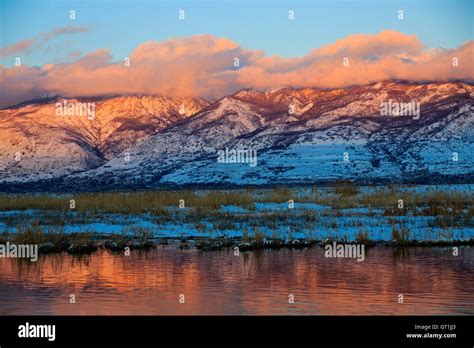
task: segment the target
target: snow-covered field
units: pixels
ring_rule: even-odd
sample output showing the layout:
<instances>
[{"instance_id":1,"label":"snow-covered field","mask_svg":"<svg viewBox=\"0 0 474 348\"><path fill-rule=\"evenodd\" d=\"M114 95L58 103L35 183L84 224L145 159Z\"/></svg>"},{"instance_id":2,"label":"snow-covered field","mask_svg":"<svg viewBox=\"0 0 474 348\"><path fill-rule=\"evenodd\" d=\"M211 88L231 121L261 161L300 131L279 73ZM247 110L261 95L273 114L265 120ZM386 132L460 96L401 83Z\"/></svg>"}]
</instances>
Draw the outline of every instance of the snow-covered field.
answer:
<instances>
[{"instance_id":1,"label":"snow-covered field","mask_svg":"<svg viewBox=\"0 0 474 348\"><path fill-rule=\"evenodd\" d=\"M85 212L70 210L63 211L34 209L16 210L5 210L0 212L0 233L16 233L20 225L23 230L34 225L43 232L79 233L130 235L145 231L154 237L242 237L244 233L249 235L262 234L270 238L281 238L316 239L333 238L350 241L355 240L361 235L371 240L380 241L392 241L394 231L407 231L407 240L461 240L474 238L473 197L474 185L450 185L436 186L418 185L393 188L375 187L357 187L353 193L335 192L335 187L276 189L259 189L246 192L253 200L251 205L223 204L216 208L188 205L184 208L169 205L158 207L150 205L149 212L138 213L89 211ZM397 195L405 199L405 209L399 209ZM386 200L371 202L382 194L386 195ZM197 191L196 195L209 195L211 191ZM232 196L233 190L221 191ZM427 200L438 197L436 203ZM430 215L427 209L437 212ZM246 190L235 191L241 194Z\"/></svg>"}]
</instances>

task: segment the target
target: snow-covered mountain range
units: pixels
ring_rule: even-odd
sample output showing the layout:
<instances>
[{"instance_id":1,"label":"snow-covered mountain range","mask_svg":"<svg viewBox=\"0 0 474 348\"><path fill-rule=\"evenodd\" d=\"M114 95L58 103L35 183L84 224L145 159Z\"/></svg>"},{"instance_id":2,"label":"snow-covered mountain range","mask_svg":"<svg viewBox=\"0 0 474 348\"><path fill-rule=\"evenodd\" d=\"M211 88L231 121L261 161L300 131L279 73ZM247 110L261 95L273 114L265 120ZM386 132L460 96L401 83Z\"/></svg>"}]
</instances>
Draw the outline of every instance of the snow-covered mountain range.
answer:
<instances>
[{"instance_id":1,"label":"snow-covered mountain range","mask_svg":"<svg viewBox=\"0 0 474 348\"><path fill-rule=\"evenodd\" d=\"M93 120L83 116L57 116L56 106L63 98L55 97L27 102L0 111L0 190L32 189L87 190L154 188L188 185L248 185L307 184L340 180L353 180L363 182L398 181L409 182L474 182L474 86L463 82L417 84L397 81L385 81L369 85L331 90L282 88L268 91L243 90L215 101L193 98L177 98L141 95L113 97L93 100L96 112ZM256 154L256 166L246 163L232 163L235 157L226 157L225 164L218 156L226 151L230 153L252 151ZM68 102L84 102L88 99L78 98Z\"/></svg>"}]
</instances>

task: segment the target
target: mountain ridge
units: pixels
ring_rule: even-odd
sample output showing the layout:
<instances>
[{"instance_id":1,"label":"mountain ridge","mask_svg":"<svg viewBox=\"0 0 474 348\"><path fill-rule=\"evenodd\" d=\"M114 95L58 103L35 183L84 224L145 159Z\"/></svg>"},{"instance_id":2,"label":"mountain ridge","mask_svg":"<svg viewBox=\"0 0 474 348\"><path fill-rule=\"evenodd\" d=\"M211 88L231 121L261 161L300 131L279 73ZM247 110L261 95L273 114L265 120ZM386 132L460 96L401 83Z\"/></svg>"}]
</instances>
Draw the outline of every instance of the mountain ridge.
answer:
<instances>
[{"instance_id":1,"label":"mountain ridge","mask_svg":"<svg viewBox=\"0 0 474 348\"><path fill-rule=\"evenodd\" d=\"M163 102L171 97L129 96L114 97L115 103L103 99L97 110L109 113L116 112L126 119L114 128L117 139L109 138L109 147L98 148L108 155L84 169L39 178L38 185L50 178L59 189L72 190L101 188L106 189L151 188L197 185L266 185L274 183L305 184L338 180L350 180L364 182L387 181L390 177L402 181L425 180L446 176L447 181L462 178L472 181L474 164L474 121L474 86L464 82L411 83L392 81L382 81L363 86L332 89L293 88L287 87L263 91L243 89L213 102L198 98L186 99L191 111L184 117L179 117L179 103L171 102L164 108L145 104L148 99ZM216 162L217 151L226 147L255 149L259 153L256 169L241 164L220 164ZM421 103L421 116L418 121L410 117L381 116L380 105L390 100L405 103ZM0 174L0 188L16 187L36 181L25 175L21 181L14 170L9 180ZM456 150L461 160L449 162L449 158ZM128 143L128 139L141 133L140 141ZM0 112L0 130L1 134L5 110ZM19 108L28 114L32 105ZM344 162L342 158L347 151L350 163ZM127 97L132 99L129 113L127 107ZM137 118L146 122L136 123ZM157 123L157 129L149 131Z\"/></svg>"}]
</instances>

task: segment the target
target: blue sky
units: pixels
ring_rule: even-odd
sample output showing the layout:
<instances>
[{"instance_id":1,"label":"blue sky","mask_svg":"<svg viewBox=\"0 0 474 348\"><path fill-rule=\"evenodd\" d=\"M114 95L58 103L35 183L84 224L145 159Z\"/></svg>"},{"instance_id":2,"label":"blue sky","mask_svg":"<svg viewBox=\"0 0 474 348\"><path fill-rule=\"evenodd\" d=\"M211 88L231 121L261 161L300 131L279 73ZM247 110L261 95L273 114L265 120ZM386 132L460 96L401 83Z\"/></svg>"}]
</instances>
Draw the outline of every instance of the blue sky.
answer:
<instances>
[{"instance_id":1,"label":"blue sky","mask_svg":"<svg viewBox=\"0 0 474 348\"><path fill-rule=\"evenodd\" d=\"M36 49L22 56L23 63L32 66L61 60L72 51L79 51L83 54L101 48L108 48L115 59L122 59L141 43L150 40L162 41L166 39L207 33L233 40L245 48L263 50L269 55L275 54L287 57L302 56L313 48L328 44L354 33L374 34L386 29L394 29L403 33L416 35L423 43L430 47L454 48L473 38L473 0L413 0L409 1L373 0L323 0L319 1L219 0L182 1L130 0L40 1L26 0L2 0L0 11L2 38L1 46L6 47L26 39L30 39L60 27L71 25L86 25L90 32L58 37L48 42L49 49ZM13 57L1 59L2 64L10 67L13 63ZM186 18L183 22L177 18L180 8L186 11ZM396 12L400 9L404 11L404 20L398 20ZM70 20L68 14L71 9L76 11L76 20ZM295 20L288 20L289 9L295 10Z\"/></svg>"}]
</instances>

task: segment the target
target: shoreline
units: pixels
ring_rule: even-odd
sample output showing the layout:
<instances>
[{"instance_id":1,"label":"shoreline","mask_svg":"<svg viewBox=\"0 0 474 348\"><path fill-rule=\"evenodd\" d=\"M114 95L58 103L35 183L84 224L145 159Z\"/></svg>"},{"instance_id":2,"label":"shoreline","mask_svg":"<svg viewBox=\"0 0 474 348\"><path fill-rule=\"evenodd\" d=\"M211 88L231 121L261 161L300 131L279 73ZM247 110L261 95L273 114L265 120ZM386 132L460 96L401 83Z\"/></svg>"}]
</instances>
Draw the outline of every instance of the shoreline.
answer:
<instances>
[{"instance_id":1,"label":"shoreline","mask_svg":"<svg viewBox=\"0 0 474 348\"><path fill-rule=\"evenodd\" d=\"M303 249L317 247L323 248L327 245L335 242L339 244L350 245L360 244L368 248L379 247L404 248L421 247L447 247L474 246L474 238L469 238L453 240L409 240L405 241L387 240L354 240L350 241L336 238L326 238L321 240L313 239L299 239L263 238L259 239L251 238L246 240L242 237L205 237L191 236L187 237L173 236L142 239L124 236L97 234L86 235L82 234L72 234L60 236L50 235L43 237L51 239L40 243L35 243L29 240L20 240L13 238L0 237L0 244L10 243L25 244L37 244L39 254L46 254L66 252L72 255L79 255L90 254L99 250L108 250L112 252L129 252L138 250L145 251L156 249L162 246L174 247L178 250L195 249L206 252L230 249L234 251L245 252L264 250L297 249Z\"/></svg>"}]
</instances>

